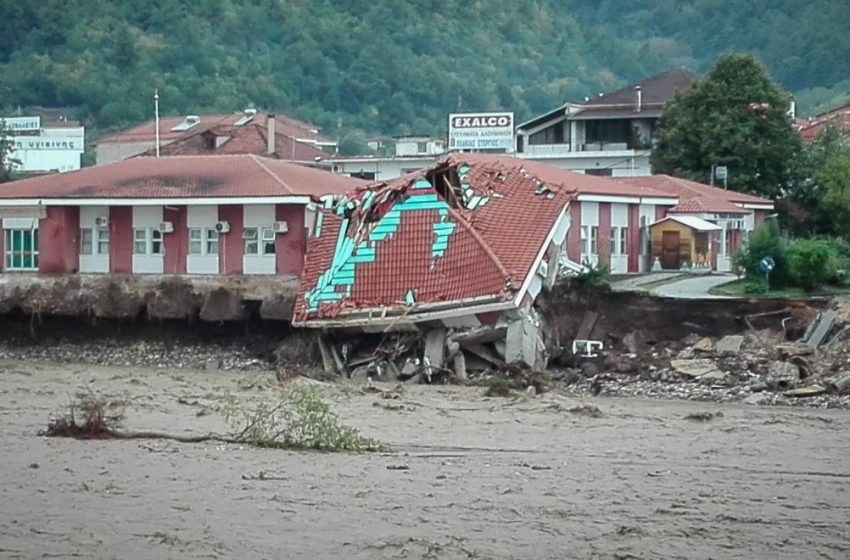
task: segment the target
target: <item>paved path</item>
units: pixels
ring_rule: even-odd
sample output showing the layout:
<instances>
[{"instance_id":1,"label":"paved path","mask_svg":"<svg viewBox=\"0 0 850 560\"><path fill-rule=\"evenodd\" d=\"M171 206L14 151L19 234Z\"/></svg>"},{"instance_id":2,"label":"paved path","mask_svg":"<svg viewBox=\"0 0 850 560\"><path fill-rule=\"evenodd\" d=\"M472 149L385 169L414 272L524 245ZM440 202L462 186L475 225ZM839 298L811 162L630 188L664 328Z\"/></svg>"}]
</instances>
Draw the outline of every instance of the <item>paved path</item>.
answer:
<instances>
[{"instance_id":1,"label":"paved path","mask_svg":"<svg viewBox=\"0 0 850 560\"><path fill-rule=\"evenodd\" d=\"M667 297L687 299L721 299L729 296L709 294L709 290L716 286L736 280L736 276L729 274L707 274L705 275L687 276L681 280L659 286L650 290L651 294L663 297Z\"/></svg>"},{"instance_id":2,"label":"paved path","mask_svg":"<svg viewBox=\"0 0 850 560\"><path fill-rule=\"evenodd\" d=\"M649 274L643 274L631 276L611 282L610 284L612 291L647 291L639 285L670 279L682 275L682 273L677 271L675 272L660 272Z\"/></svg>"}]
</instances>

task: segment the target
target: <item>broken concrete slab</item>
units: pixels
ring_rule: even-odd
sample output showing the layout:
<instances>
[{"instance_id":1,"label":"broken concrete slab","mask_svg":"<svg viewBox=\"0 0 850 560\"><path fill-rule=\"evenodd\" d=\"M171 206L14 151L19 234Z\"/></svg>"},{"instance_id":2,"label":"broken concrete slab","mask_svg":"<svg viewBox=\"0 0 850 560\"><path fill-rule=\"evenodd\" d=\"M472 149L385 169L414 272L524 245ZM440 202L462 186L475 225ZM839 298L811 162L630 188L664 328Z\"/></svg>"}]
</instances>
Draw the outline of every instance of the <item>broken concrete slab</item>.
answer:
<instances>
[{"instance_id":1,"label":"broken concrete slab","mask_svg":"<svg viewBox=\"0 0 850 560\"><path fill-rule=\"evenodd\" d=\"M708 337L703 337L693 345L692 349L696 352L710 353L715 350L715 341Z\"/></svg>"},{"instance_id":2,"label":"broken concrete slab","mask_svg":"<svg viewBox=\"0 0 850 560\"><path fill-rule=\"evenodd\" d=\"M484 344L504 339L507 333L508 326L499 326L497 327L482 327L463 332L453 334L450 339L456 342L462 346L466 346L474 344Z\"/></svg>"},{"instance_id":3,"label":"broken concrete slab","mask_svg":"<svg viewBox=\"0 0 850 560\"><path fill-rule=\"evenodd\" d=\"M505 359L506 363L522 365L534 371L543 371L546 366L545 349L540 332L540 321L529 313L522 313L520 318L508 325L507 334L505 340Z\"/></svg>"},{"instance_id":4,"label":"broken concrete slab","mask_svg":"<svg viewBox=\"0 0 850 560\"><path fill-rule=\"evenodd\" d=\"M740 335L727 335L720 339L716 344L715 351L718 356L732 356L737 355L741 352L741 348L744 341L744 337Z\"/></svg>"},{"instance_id":5,"label":"broken concrete slab","mask_svg":"<svg viewBox=\"0 0 850 560\"><path fill-rule=\"evenodd\" d=\"M675 359L671 361L671 367L680 374L693 378L699 378L708 375L715 376L719 374L725 376L725 375L711 359L689 359L685 360Z\"/></svg>"},{"instance_id":6,"label":"broken concrete slab","mask_svg":"<svg viewBox=\"0 0 850 560\"><path fill-rule=\"evenodd\" d=\"M743 399L743 404L756 405L765 404L771 401L771 397L768 393L758 392L760 393L755 393Z\"/></svg>"},{"instance_id":7,"label":"broken concrete slab","mask_svg":"<svg viewBox=\"0 0 850 560\"><path fill-rule=\"evenodd\" d=\"M425 336L425 347L423 356L425 363L434 368L442 368L444 361L447 330L443 328L429 330Z\"/></svg>"},{"instance_id":8,"label":"broken concrete slab","mask_svg":"<svg viewBox=\"0 0 850 560\"><path fill-rule=\"evenodd\" d=\"M454 368L455 374L458 380L467 380L468 376L467 372L466 359L464 354L462 351L457 353L454 357Z\"/></svg>"},{"instance_id":9,"label":"broken concrete slab","mask_svg":"<svg viewBox=\"0 0 850 560\"><path fill-rule=\"evenodd\" d=\"M837 317L836 311L831 310L826 310L818 315L812 326L811 330L807 332L803 341L813 348L818 348L824 341L832 327Z\"/></svg>"},{"instance_id":10,"label":"broken concrete slab","mask_svg":"<svg viewBox=\"0 0 850 560\"><path fill-rule=\"evenodd\" d=\"M791 343L785 343L776 345L775 349L780 356L784 358L795 356L811 355L814 351L810 345L800 342L793 342Z\"/></svg>"}]
</instances>

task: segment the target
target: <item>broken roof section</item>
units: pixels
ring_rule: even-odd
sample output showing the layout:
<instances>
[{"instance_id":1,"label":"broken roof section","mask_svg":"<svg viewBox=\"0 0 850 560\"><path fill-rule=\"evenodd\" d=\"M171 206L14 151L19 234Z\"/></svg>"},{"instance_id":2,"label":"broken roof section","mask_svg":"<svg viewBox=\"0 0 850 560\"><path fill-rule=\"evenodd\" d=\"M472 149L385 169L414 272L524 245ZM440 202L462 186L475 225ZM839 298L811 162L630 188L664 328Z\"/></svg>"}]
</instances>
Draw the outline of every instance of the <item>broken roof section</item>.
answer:
<instances>
[{"instance_id":1,"label":"broken roof section","mask_svg":"<svg viewBox=\"0 0 850 560\"><path fill-rule=\"evenodd\" d=\"M517 158L479 154L452 154L429 168L391 181L374 184L339 198L327 198L317 222L316 235L308 244L306 264L296 304L294 323L307 326L388 326L513 309L529 302L524 296L549 249L563 243L568 227L567 206L579 182L600 180Z\"/></svg>"}]
</instances>

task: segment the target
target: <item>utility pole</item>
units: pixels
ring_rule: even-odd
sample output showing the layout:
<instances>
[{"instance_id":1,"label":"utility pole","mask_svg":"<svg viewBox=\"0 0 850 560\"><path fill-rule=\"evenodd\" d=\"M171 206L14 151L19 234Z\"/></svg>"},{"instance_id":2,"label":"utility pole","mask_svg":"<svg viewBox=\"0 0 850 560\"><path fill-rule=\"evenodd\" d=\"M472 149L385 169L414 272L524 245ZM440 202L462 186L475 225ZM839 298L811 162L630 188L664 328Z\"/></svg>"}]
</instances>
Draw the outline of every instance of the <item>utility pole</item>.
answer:
<instances>
[{"instance_id":1,"label":"utility pole","mask_svg":"<svg viewBox=\"0 0 850 560\"><path fill-rule=\"evenodd\" d=\"M159 107L159 99L158 90L155 89L154 99L155 109L155 143L156 157L160 157L160 130Z\"/></svg>"}]
</instances>

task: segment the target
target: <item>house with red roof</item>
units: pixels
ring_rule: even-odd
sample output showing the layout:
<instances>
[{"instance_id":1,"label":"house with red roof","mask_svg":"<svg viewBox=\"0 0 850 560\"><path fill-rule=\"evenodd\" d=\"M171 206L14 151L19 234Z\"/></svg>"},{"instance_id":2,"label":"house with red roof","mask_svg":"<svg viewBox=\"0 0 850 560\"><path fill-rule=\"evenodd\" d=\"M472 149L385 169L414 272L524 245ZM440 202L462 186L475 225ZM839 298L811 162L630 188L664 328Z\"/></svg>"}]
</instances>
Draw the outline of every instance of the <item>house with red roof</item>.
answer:
<instances>
[{"instance_id":1,"label":"house with red roof","mask_svg":"<svg viewBox=\"0 0 850 560\"><path fill-rule=\"evenodd\" d=\"M0 190L0 216L3 232L2 272L214 275L218 274L269 275L296 278L302 273L307 236L315 221L316 205L322 195L344 193L363 185L363 181L283 161L252 155L140 157L55 175L42 176L4 184Z\"/></svg>"},{"instance_id":2,"label":"house with red roof","mask_svg":"<svg viewBox=\"0 0 850 560\"><path fill-rule=\"evenodd\" d=\"M285 115L260 113L253 109L247 109L243 112L208 115L166 116L159 119L160 155L202 155L247 154L262 155L272 158L292 161L313 162L318 158L325 157L336 148L336 141L324 137L317 126ZM132 128L109 135L98 140L96 147L97 164L110 163L142 154L156 155L157 124L154 119Z\"/></svg>"},{"instance_id":3,"label":"house with red roof","mask_svg":"<svg viewBox=\"0 0 850 560\"><path fill-rule=\"evenodd\" d=\"M678 200L675 205L657 209L656 220L641 224L646 227L642 250L650 259L643 266L652 266L656 260L662 269L679 269L683 267L691 267L705 271L728 272L732 270L733 256L746 238L774 209L774 201L757 196L721 188L667 175L619 178L617 182L635 187L652 189L664 192Z\"/></svg>"},{"instance_id":4,"label":"house with red roof","mask_svg":"<svg viewBox=\"0 0 850 560\"><path fill-rule=\"evenodd\" d=\"M804 142L809 143L813 142L822 131L831 126L838 127L842 132L842 136L850 136L850 101L838 107L834 108L808 119L799 120L795 120L796 126Z\"/></svg>"}]
</instances>

